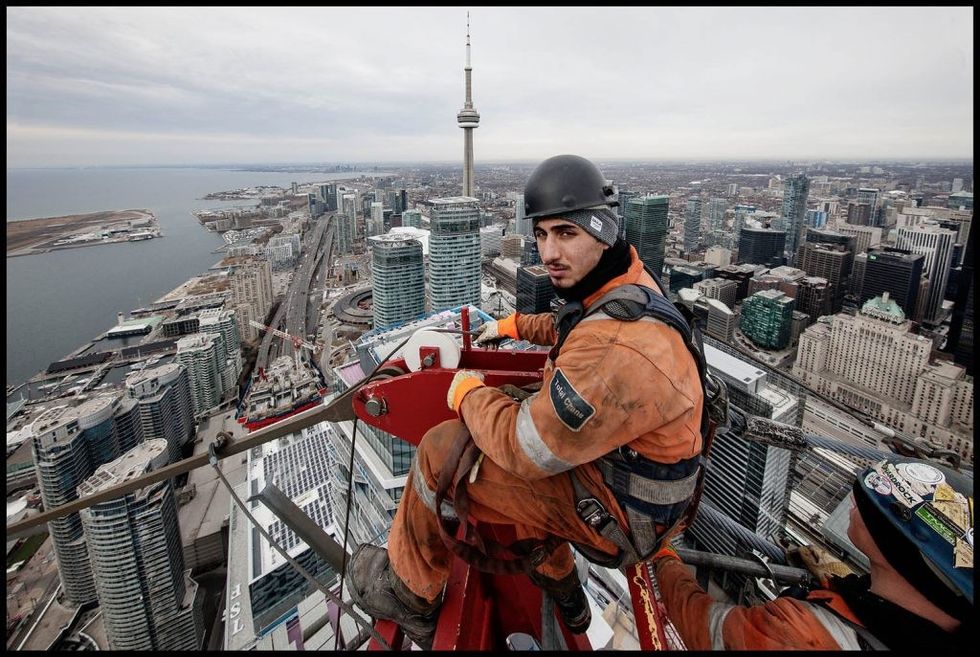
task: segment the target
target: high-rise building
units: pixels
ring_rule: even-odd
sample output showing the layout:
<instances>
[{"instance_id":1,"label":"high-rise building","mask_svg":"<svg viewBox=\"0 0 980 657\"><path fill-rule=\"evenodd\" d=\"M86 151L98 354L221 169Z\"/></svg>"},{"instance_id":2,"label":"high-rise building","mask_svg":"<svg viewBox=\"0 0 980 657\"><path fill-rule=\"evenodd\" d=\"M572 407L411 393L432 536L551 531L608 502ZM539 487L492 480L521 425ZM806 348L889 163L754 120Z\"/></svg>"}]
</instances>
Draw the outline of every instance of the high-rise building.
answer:
<instances>
[{"instance_id":1,"label":"high-rise building","mask_svg":"<svg viewBox=\"0 0 980 657\"><path fill-rule=\"evenodd\" d=\"M873 249L867 253L863 278L858 299L861 305L870 299L881 296L887 291L889 296L902 310L906 317L913 318L917 315L916 302L922 279L924 256L905 250L886 247L882 249Z\"/></svg>"},{"instance_id":2,"label":"high-rise building","mask_svg":"<svg viewBox=\"0 0 980 657\"><path fill-rule=\"evenodd\" d=\"M154 368L145 369L129 376L125 383L128 395L138 403L143 435L146 440L163 439L167 442L171 463L179 460L182 447L194 437L194 410L189 376L185 367L178 363L168 363Z\"/></svg>"},{"instance_id":3,"label":"high-rise building","mask_svg":"<svg viewBox=\"0 0 980 657\"><path fill-rule=\"evenodd\" d=\"M807 209L805 216L805 224L807 227L820 228L824 227L827 222L827 212L825 211L814 209Z\"/></svg>"},{"instance_id":4,"label":"high-rise building","mask_svg":"<svg viewBox=\"0 0 980 657\"><path fill-rule=\"evenodd\" d=\"M806 226L805 221L806 202L809 191L810 180L803 172L795 176L787 177L784 182L784 192L781 216L786 227L786 239L785 243L786 251L790 258L794 257Z\"/></svg>"},{"instance_id":5,"label":"high-rise building","mask_svg":"<svg viewBox=\"0 0 980 657\"><path fill-rule=\"evenodd\" d=\"M252 319L263 324L273 302L273 293L270 263L263 258L243 257L235 261L229 280L232 293L233 306L237 309L243 306L247 307L247 317L238 316L240 334L253 341L259 337L258 331L246 321Z\"/></svg>"},{"instance_id":6,"label":"high-rise building","mask_svg":"<svg viewBox=\"0 0 980 657\"><path fill-rule=\"evenodd\" d=\"M509 259L520 260L522 255L524 244L524 239L522 235L516 234L510 234L503 237L501 241L501 255Z\"/></svg>"},{"instance_id":7,"label":"high-rise building","mask_svg":"<svg viewBox=\"0 0 980 657\"><path fill-rule=\"evenodd\" d=\"M786 247L787 232L783 231L761 228L743 227L740 233L737 263L758 264L774 267L782 265L784 261L784 251Z\"/></svg>"},{"instance_id":8,"label":"high-rise building","mask_svg":"<svg viewBox=\"0 0 980 657\"><path fill-rule=\"evenodd\" d=\"M415 318L425 312L424 262L421 242L396 234L388 234L369 238L372 251L372 304L374 327L380 328Z\"/></svg>"},{"instance_id":9,"label":"high-rise building","mask_svg":"<svg viewBox=\"0 0 980 657\"><path fill-rule=\"evenodd\" d=\"M626 240L635 247L641 261L659 276L663 270L667 230L669 224L668 213L669 197L665 195L647 195L642 197L629 199L625 212Z\"/></svg>"},{"instance_id":10,"label":"high-rise building","mask_svg":"<svg viewBox=\"0 0 980 657\"><path fill-rule=\"evenodd\" d=\"M410 210L404 210L402 213L402 227L410 227L421 228L422 213L418 210L412 209Z\"/></svg>"},{"instance_id":11,"label":"high-rise building","mask_svg":"<svg viewBox=\"0 0 980 657\"><path fill-rule=\"evenodd\" d=\"M736 303L740 302L748 296L748 290L751 280L758 272L767 270L766 266L751 264L743 264L741 265L730 265L717 268L714 273L715 278L735 281L737 286L736 291Z\"/></svg>"},{"instance_id":12,"label":"high-rise building","mask_svg":"<svg viewBox=\"0 0 980 657\"><path fill-rule=\"evenodd\" d=\"M948 362L930 363L933 342L928 337L911 332L911 325L898 305L886 293L864 303L859 312L853 316L843 313L823 318L808 328L801 337L792 374L819 393L865 414L872 419L909 435L925 438L960 453L962 457L973 461L973 381L960 366Z\"/></svg>"},{"instance_id":13,"label":"high-rise building","mask_svg":"<svg viewBox=\"0 0 980 657\"><path fill-rule=\"evenodd\" d=\"M882 227L861 226L846 224L837 224L834 230L838 233L849 236L854 237L854 251L855 255L866 252L871 248L879 247L881 243L882 233Z\"/></svg>"},{"instance_id":14,"label":"high-rise building","mask_svg":"<svg viewBox=\"0 0 980 657\"><path fill-rule=\"evenodd\" d=\"M618 186L616 188L618 206L613 209L617 212L619 219L619 228L617 237L620 239L626 239L626 213L629 200L638 196L637 192L631 191Z\"/></svg>"},{"instance_id":15,"label":"high-rise building","mask_svg":"<svg viewBox=\"0 0 980 657\"><path fill-rule=\"evenodd\" d=\"M797 266L811 276L826 279L832 287L832 312L839 312L842 307L844 295L848 291L853 267L853 250L854 237L824 231L810 230L807 234L806 241L801 244L797 256Z\"/></svg>"},{"instance_id":16,"label":"high-rise building","mask_svg":"<svg viewBox=\"0 0 980 657\"><path fill-rule=\"evenodd\" d=\"M975 239L975 232L971 232L967 241L953 308L946 350L953 354L955 362L965 368L967 373L972 376L974 371L974 356L973 352L974 334L974 317L973 313L975 285L974 277Z\"/></svg>"},{"instance_id":17,"label":"high-rise building","mask_svg":"<svg viewBox=\"0 0 980 657\"><path fill-rule=\"evenodd\" d=\"M505 228L501 223L480 228L481 256L484 258L492 258L501 255L502 241Z\"/></svg>"},{"instance_id":18,"label":"high-rise building","mask_svg":"<svg viewBox=\"0 0 980 657\"><path fill-rule=\"evenodd\" d=\"M872 226L872 209L870 205L865 203L852 202L848 202L846 220L847 224L862 226Z\"/></svg>"},{"instance_id":19,"label":"high-rise building","mask_svg":"<svg viewBox=\"0 0 980 657\"><path fill-rule=\"evenodd\" d=\"M789 496L789 476L793 455L787 450L749 441L733 434L727 434L712 448L712 463L705 477L702 507L721 514L759 536L771 540L784 528ZM705 342L705 358L709 371L725 380L733 401L750 413L793 424L801 403L799 398L773 385L764 370ZM708 520L709 513L699 514L685 534L696 545L714 553L737 556L749 548L734 532L727 532L716 522ZM736 581L729 586L729 577L723 577L721 584L731 594L737 595L742 583Z\"/></svg>"},{"instance_id":20,"label":"high-rise building","mask_svg":"<svg viewBox=\"0 0 980 657\"><path fill-rule=\"evenodd\" d=\"M857 203L863 205L867 205L869 209L869 213L870 223L865 225L876 226L881 226L880 215L880 191L875 188L859 188L857 194Z\"/></svg>"},{"instance_id":21,"label":"high-rise building","mask_svg":"<svg viewBox=\"0 0 980 657\"><path fill-rule=\"evenodd\" d=\"M800 312L804 313L808 316L807 324L813 323L821 316L831 314L832 298L832 289L829 283L825 278L817 277L806 277L797 282L796 309Z\"/></svg>"},{"instance_id":22,"label":"high-rise building","mask_svg":"<svg viewBox=\"0 0 980 657\"><path fill-rule=\"evenodd\" d=\"M335 235L337 254L352 254L356 238L356 204L357 196L353 194L342 194L341 199L341 204L334 218L336 226Z\"/></svg>"},{"instance_id":23,"label":"high-rise building","mask_svg":"<svg viewBox=\"0 0 980 657\"><path fill-rule=\"evenodd\" d=\"M40 413L31 426L33 456L41 497L45 508L55 508L78 498L77 488L98 466L117 458L120 445L136 445L144 440L134 401L121 399L117 392L93 396L76 406L57 406ZM75 605L96 601L96 589L81 520L77 512L49 521L48 526L58 564L58 570L65 597Z\"/></svg>"},{"instance_id":24,"label":"high-rise building","mask_svg":"<svg viewBox=\"0 0 980 657\"><path fill-rule=\"evenodd\" d=\"M481 279L480 226L480 215L477 199L463 197L451 197L431 200L429 252L429 290L430 308L434 311L453 308L466 304L479 304Z\"/></svg>"},{"instance_id":25,"label":"high-rise building","mask_svg":"<svg viewBox=\"0 0 980 657\"><path fill-rule=\"evenodd\" d=\"M221 383L220 370L224 363L219 360L218 346L219 336L208 333L199 333L180 338L177 342L176 360L185 367L188 373L195 416L205 412L217 405L221 400Z\"/></svg>"},{"instance_id":26,"label":"high-rise building","mask_svg":"<svg viewBox=\"0 0 980 657\"><path fill-rule=\"evenodd\" d=\"M547 268L541 265L522 267L517 270L516 308L517 312L528 314L540 313L549 311L551 302L556 296L555 290L551 283Z\"/></svg>"},{"instance_id":27,"label":"high-rise building","mask_svg":"<svg viewBox=\"0 0 980 657\"><path fill-rule=\"evenodd\" d=\"M383 203L377 202L372 202L370 206L370 216L367 225L366 237L370 237L384 233Z\"/></svg>"},{"instance_id":28,"label":"high-rise building","mask_svg":"<svg viewBox=\"0 0 980 657\"><path fill-rule=\"evenodd\" d=\"M783 349L789 344L792 322L792 314L795 308L795 300L776 290L763 290L752 295L743 301L739 328L755 345L767 349Z\"/></svg>"},{"instance_id":29,"label":"high-rise building","mask_svg":"<svg viewBox=\"0 0 980 657\"><path fill-rule=\"evenodd\" d=\"M930 280L928 296L922 315L926 321L936 322L942 319L942 304L949 275L956 232L944 229L933 223L923 222L916 226L899 228L896 247L926 256L922 267Z\"/></svg>"},{"instance_id":30,"label":"high-rise building","mask_svg":"<svg viewBox=\"0 0 980 657\"><path fill-rule=\"evenodd\" d=\"M687 199L685 218L683 244L685 253L690 253L696 250L700 244L700 235L703 209L702 200L698 195Z\"/></svg>"},{"instance_id":31,"label":"high-rise building","mask_svg":"<svg viewBox=\"0 0 980 657\"><path fill-rule=\"evenodd\" d=\"M221 381L221 395L235 387L242 370L242 359L240 347L241 340L235 311L222 308L212 308L204 310L199 313L200 320L199 324L200 332L213 334L220 337L217 348L219 363L219 377Z\"/></svg>"},{"instance_id":32,"label":"high-rise building","mask_svg":"<svg viewBox=\"0 0 980 657\"><path fill-rule=\"evenodd\" d=\"M97 504L79 512L84 532L109 646L114 650L197 650L201 648L204 634L203 613L203 594L185 569L175 500L170 479L147 486L120 498ZM78 495L91 495L168 465L168 447L165 439L153 439L142 443L111 462L102 465L78 487Z\"/></svg>"},{"instance_id":33,"label":"high-rise building","mask_svg":"<svg viewBox=\"0 0 980 657\"><path fill-rule=\"evenodd\" d=\"M670 292L676 294L681 288L692 288L697 282L702 281L710 277L713 273L715 268L714 265L689 263L688 264L673 266L669 267L669 281L668 288Z\"/></svg>"},{"instance_id":34,"label":"high-rise building","mask_svg":"<svg viewBox=\"0 0 980 657\"><path fill-rule=\"evenodd\" d=\"M524 194L517 194L514 202L515 212L515 232L519 235L532 237L532 226L533 222L525 217L526 212L525 207Z\"/></svg>"},{"instance_id":35,"label":"high-rise building","mask_svg":"<svg viewBox=\"0 0 980 657\"><path fill-rule=\"evenodd\" d=\"M470 60L470 49L469 18L467 15L466 59L464 71L465 75L465 101L464 106L457 115L458 126L464 130L464 157L463 182L461 196L474 198L474 165L473 142L473 130L479 126L480 115L474 107L472 99L472 83L471 79L472 71Z\"/></svg>"}]
</instances>

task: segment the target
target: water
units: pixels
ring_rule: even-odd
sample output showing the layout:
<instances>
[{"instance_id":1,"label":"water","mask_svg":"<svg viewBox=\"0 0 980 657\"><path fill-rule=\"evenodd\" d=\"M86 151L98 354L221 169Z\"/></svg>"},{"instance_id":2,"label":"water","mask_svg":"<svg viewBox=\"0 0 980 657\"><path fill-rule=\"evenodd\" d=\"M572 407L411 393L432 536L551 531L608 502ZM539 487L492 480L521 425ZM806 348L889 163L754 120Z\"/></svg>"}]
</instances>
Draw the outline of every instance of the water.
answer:
<instances>
[{"instance_id":1,"label":"water","mask_svg":"<svg viewBox=\"0 0 980 657\"><path fill-rule=\"evenodd\" d=\"M7 351L6 384L22 382L116 324L116 315L148 304L216 263L222 256L210 252L224 244L220 236L204 229L192 214L191 210L250 205L256 201L200 201L206 193L263 185L276 185L287 188L292 181L301 183L352 178L363 174L249 172L214 169L169 168L83 169L7 170L7 221L113 210L146 208L155 214L164 237L140 242L99 245L7 259L7 298L6 321Z\"/></svg>"}]
</instances>

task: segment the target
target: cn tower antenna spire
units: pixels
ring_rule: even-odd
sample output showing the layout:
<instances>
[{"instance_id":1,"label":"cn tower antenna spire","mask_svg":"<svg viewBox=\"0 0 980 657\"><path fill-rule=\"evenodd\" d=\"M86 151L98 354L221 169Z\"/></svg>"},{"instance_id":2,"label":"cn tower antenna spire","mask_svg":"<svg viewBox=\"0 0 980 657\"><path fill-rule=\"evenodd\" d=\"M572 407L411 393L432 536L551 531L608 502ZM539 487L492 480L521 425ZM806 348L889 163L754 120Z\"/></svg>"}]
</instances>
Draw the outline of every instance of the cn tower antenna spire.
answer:
<instances>
[{"instance_id":1,"label":"cn tower antenna spire","mask_svg":"<svg viewBox=\"0 0 980 657\"><path fill-rule=\"evenodd\" d=\"M473 106L472 97L472 77L469 11L467 14L466 52L464 72L465 76L465 97L464 106L457 116L458 126L464 130L464 160L462 196L474 197L473 134L473 130L479 126L480 115Z\"/></svg>"}]
</instances>

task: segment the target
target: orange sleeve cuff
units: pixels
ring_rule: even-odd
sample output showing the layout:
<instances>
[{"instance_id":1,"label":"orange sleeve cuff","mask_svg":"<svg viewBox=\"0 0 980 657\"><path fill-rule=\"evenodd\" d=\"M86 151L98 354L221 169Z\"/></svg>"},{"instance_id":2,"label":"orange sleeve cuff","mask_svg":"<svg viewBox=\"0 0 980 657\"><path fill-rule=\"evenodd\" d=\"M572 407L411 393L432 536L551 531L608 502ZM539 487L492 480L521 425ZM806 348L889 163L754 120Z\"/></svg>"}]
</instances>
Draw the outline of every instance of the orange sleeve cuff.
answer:
<instances>
[{"instance_id":1,"label":"orange sleeve cuff","mask_svg":"<svg viewBox=\"0 0 980 657\"><path fill-rule=\"evenodd\" d=\"M457 385L453 395L453 410L459 413L461 404L466 394L479 387L484 387L484 383L476 376L460 381Z\"/></svg>"},{"instance_id":2,"label":"orange sleeve cuff","mask_svg":"<svg viewBox=\"0 0 980 657\"><path fill-rule=\"evenodd\" d=\"M517 326L517 321L518 313L515 312L503 319L498 320L497 327L498 335L509 337L516 340L520 339L520 337Z\"/></svg>"}]
</instances>

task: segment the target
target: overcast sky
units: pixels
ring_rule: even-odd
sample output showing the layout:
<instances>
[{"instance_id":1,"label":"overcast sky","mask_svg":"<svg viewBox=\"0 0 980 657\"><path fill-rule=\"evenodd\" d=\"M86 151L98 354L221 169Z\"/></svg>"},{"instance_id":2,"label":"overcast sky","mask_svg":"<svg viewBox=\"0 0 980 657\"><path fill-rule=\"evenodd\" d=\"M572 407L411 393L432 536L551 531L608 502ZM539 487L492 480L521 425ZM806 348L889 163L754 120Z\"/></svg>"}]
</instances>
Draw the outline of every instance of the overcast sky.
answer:
<instances>
[{"instance_id":1,"label":"overcast sky","mask_svg":"<svg viewBox=\"0 0 980 657\"><path fill-rule=\"evenodd\" d=\"M564 151L602 159L973 158L973 8L494 8L471 8L474 103L482 118L475 135L476 162L541 159ZM463 105L466 8L143 8L7 7L7 167L171 164L452 161L462 159L463 134L454 118Z\"/></svg>"}]
</instances>

